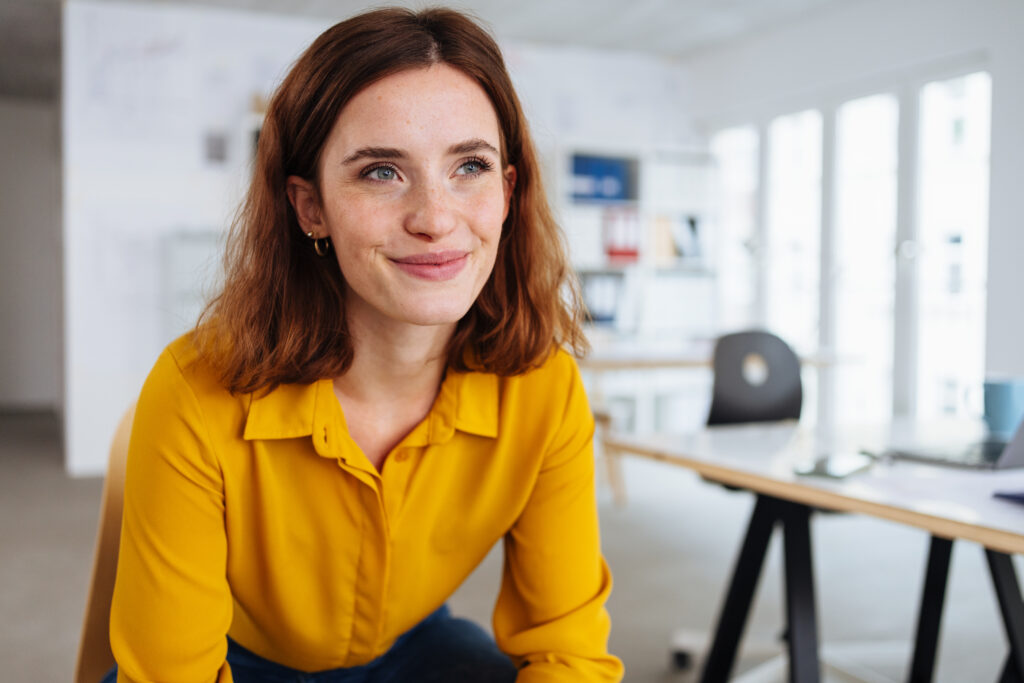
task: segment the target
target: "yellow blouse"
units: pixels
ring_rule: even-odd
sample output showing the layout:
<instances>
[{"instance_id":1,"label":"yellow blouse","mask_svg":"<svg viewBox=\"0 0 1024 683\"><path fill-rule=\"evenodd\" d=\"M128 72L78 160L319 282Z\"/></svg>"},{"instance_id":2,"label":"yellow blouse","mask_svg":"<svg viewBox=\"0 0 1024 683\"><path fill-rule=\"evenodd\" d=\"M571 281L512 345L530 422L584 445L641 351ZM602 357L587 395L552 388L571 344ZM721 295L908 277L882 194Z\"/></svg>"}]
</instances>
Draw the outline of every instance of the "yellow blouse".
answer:
<instances>
[{"instance_id":1,"label":"yellow blouse","mask_svg":"<svg viewBox=\"0 0 1024 683\"><path fill-rule=\"evenodd\" d=\"M231 681L225 634L262 657L308 672L364 664L387 651L395 639L440 606L503 537L506 565L492 620L497 643L521 668L517 681L619 681L622 663L606 651L610 621L604 606L611 588L611 575L600 553L593 478L593 422L574 360L561 350L538 369L512 378L449 371L429 414L388 455L379 473L350 437L330 378L307 385L284 385L265 395L230 395L197 357L191 342L184 336L163 352L141 391L127 463L123 529L111 621L111 644L119 666L119 681Z\"/></svg>"}]
</instances>

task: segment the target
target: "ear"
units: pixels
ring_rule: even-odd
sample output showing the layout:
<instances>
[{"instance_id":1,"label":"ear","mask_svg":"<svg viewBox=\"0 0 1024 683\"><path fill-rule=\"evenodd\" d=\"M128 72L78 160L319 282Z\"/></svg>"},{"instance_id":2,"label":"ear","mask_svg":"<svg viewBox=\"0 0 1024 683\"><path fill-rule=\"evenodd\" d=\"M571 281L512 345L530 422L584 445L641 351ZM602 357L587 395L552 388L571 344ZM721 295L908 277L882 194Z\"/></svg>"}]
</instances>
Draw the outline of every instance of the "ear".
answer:
<instances>
[{"instance_id":1,"label":"ear","mask_svg":"<svg viewBox=\"0 0 1024 683\"><path fill-rule=\"evenodd\" d=\"M503 173L504 206L503 221L507 218L510 206L510 202L516 183L517 175L515 166L510 164L505 169Z\"/></svg>"},{"instance_id":2,"label":"ear","mask_svg":"<svg viewBox=\"0 0 1024 683\"><path fill-rule=\"evenodd\" d=\"M294 175L288 177L286 183L286 190L288 198L294 210L300 226L304 233L312 233L315 238L327 236L327 230L324 224L319 196L314 184L303 178Z\"/></svg>"}]
</instances>

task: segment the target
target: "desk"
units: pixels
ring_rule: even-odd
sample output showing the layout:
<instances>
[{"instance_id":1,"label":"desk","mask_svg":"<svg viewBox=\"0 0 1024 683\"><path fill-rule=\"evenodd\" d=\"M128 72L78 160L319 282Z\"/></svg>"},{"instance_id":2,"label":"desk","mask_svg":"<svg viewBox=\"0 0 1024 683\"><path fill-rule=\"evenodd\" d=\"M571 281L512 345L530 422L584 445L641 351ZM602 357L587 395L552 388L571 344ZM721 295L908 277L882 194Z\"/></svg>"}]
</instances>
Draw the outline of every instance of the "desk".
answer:
<instances>
[{"instance_id":1,"label":"desk","mask_svg":"<svg viewBox=\"0 0 1024 683\"><path fill-rule=\"evenodd\" d=\"M917 426L904 422L885 427L846 429L825 435L799 429L794 423L709 428L691 436L663 435L643 436L608 434L604 446L620 453L632 453L690 469L708 479L753 491L758 497L725 600L701 680L707 683L726 681L731 671L770 537L777 522L783 528L791 681L818 681L820 674L808 514L814 507L864 514L920 528L932 535L910 674L910 681L931 681L952 543L956 539L972 541L984 546L1011 648L1001 681L1024 681L1024 606L1009 555L1024 552L1024 507L990 497L994 490L1024 490L1024 470L989 472L959 470L904 462L878 464L869 471L840 481L794 475L793 466L825 453L864 448L879 452L889 445L937 442L966 435L964 425Z\"/></svg>"},{"instance_id":2,"label":"desk","mask_svg":"<svg viewBox=\"0 0 1024 683\"><path fill-rule=\"evenodd\" d=\"M607 406L602 377L604 373L626 371L643 371L685 369L700 369L711 371L713 344L696 342L683 345L660 345L642 344L634 340L598 343L592 352L578 361L580 369L592 379L588 383L590 398L599 427L599 438L603 444L603 435L612 429L612 415ZM625 487L621 471L613 450L602 449L608 480L617 505L624 505L626 500ZM838 358L826 350L800 357L801 364L819 371L835 364Z\"/></svg>"}]
</instances>

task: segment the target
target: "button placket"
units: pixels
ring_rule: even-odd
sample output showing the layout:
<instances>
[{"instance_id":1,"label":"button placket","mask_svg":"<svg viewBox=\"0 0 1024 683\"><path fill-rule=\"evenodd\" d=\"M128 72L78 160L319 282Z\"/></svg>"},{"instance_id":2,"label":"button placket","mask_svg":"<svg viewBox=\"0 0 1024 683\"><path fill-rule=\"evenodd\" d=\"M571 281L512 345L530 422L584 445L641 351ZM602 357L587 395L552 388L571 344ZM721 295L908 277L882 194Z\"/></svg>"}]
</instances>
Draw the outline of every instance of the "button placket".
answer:
<instances>
[{"instance_id":1,"label":"button placket","mask_svg":"<svg viewBox=\"0 0 1024 683\"><path fill-rule=\"evenodd\" d=\"M363 506L367 513L361 530L360 539L361 544L357 574L356 592L350 649L350 656L356 659L369 661L375 654L379 637L380 626L385 610L385 599L390 573L391 552L389 519L378 491L363 487L360 491Z\"/></svg>"},{"instance_id":2,"label":"button placket","mask_svg":"<svg viewBox=\"0 0 1024 683\"><path fill-rule=\"evenodd\" d=\"M408 482L411 472L412 448L406 446L399 448L389 456L382 473L384 501L388 516L393 524L398 518L399 513L403 505Z\"/></svg>"}]
</instances>

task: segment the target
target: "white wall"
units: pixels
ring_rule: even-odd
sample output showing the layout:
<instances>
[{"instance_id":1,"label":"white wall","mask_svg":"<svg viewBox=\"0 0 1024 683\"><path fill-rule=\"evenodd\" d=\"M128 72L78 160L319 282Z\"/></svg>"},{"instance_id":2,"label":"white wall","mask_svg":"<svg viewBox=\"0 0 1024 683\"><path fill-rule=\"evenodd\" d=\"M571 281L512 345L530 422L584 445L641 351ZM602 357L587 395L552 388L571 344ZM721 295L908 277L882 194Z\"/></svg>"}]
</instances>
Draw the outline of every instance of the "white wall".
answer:
<instances>
[{"instance_id":1,"label":"white wall","mask_svg":"<svg viewBox=\"0 0 1024 683\"><path fill-rule=\"evenodd\" d=\"M137 5L70 0L65 9L64 75L66 362L66 464L72 475L102 471L109 439L120 415L136 395L155 358L173 335L189 326L188 309L177 309L166 293L191 274L179 264L168 267L168 251L173 244L186 245L175 253L185 253L223 231L240 196L248 158L242 148L252 94L269 94L290 63L326 24L308 20L170 5ZM612 137L624 144L676 143L689 138L683 117L677 115L678 71L666 61L638 55L604 53L579 49L505 45L509 66L541 147L551 150L564 140L599 143ZM224 164L205 163L201 147L205 132L218 129L230 132L233 145Z\"/></svg>"},{"instance_id":2,"label":"white wall","mask_svg":"<svg viewBox=\"0 0 1024 683\"><path fill-rule=\"evenodd\" d=\"M0 101L0 261L0 408L58 410L61 403L62 338L61 333L60 163L58 109L56 103L5 99Z\"/></svg>"},{"instance_id":3,"label":"white wall","mask_svg":"<svg viewBox=\"0 0 1024 683\"><path fill-rule=\"evenodd\" d=\"M681 114L685 111L681 73L673 61L633 52L605 51L567 45L560 47L504 42L502 46L508 69L516 87L538 146L544 152L575 144L618 146L630 149L667 148L693 145L696 139L689 118Z\"/></svg>"},{"instance_id":4,"label":"white wall","mask_svg":"<svg viewBox=\"0 0 1024 683\"><path fill-rule=\"evenodd\" d=\"M253 95L268 95L290 63L322 28L323 23L263 14L249 14L160 4L142 5L70 1L64 14L64 247L65 259L66 467L71 474L97 473L104 469L109 440L120 415L136 397L144 379L162 348L193 321L182 319L195 310L175 307L189 286L202 287L208 280L199 256L183 264L181 256L199 252L222 236L240 196L250 156L247 147ZM221 130L228 138L225 161L209 162L204 154L204 135Z\"/></svg>"},{"instance_id":5,"label":"white wall","mask_svg":"<svg viewBox=\"0 0 1024 683\"><path fill-rule=\"evenodd\" d=\"M1024 26L1024 4L1016 0L866 0L703 53L685 61L682 68L693 116L706 122L732 123L754 114L776 114L870 92L874 88L886 88L906 80L978 63L993 76L991 151L989 261L986 372L1024 374L1024 320L1019 301L1024 284L1021 266L1024 245L1024 195L1019 188L1024 169L1024 44L1020 37Z\"/></svg>"}]
</instances>

